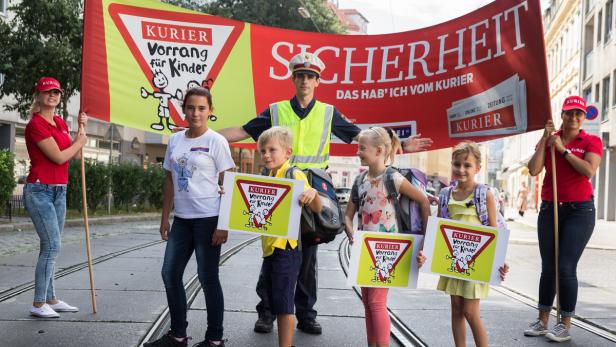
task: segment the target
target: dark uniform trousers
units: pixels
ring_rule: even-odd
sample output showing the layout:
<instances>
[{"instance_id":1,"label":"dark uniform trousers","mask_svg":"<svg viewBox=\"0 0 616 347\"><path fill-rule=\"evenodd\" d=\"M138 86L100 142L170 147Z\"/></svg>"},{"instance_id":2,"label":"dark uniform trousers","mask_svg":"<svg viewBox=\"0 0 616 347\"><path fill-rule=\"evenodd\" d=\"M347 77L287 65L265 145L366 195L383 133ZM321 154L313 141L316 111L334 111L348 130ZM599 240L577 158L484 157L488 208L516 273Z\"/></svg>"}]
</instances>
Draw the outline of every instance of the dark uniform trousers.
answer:
<instances>
[{"instance_id":1,"label":"dark uniform trousers","mask_svg":"<svg viewBox=\"0 0 616 347\"><path fill-rule=\"evenodd\" d=\"M295 313L298 321L312 320L316 319L317 312L314 308L317 298L317 284L318 280L317 267L317 257L318 245L308 246L302 246L302 260L295 292ZM261 300L256 307L259 317L270 317L273 319L270 309L268 290L272 290L264 277L262 267L257 284L256 291Z\"/></svg>"}]
</instances>

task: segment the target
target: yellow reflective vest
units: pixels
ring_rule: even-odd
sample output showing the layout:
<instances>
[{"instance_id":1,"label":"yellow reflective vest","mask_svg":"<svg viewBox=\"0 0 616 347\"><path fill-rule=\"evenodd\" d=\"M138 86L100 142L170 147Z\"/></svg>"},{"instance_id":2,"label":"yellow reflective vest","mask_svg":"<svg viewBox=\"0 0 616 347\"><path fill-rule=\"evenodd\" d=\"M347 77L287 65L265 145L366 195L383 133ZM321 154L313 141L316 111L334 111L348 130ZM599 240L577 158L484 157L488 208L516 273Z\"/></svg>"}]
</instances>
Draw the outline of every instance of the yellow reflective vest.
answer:
<instances>
[{"instance_id":1,"label":"yellow reflective vest","mask_svg":"<svg viewBox=\"0 0 616 347\"><path fill-rule=\"evenodd\" d=\"M331 105L315 101L314 105L307 116L302 119L294 112L289 100L272 104L269 106L272 126L284 126L291 130L293 139L292 148L293 153L290 159L291 165L304 169L311 167L325 169L328 165L330 146L331 127L332 123L334 107Z\"/></svg>"}]
</instances>

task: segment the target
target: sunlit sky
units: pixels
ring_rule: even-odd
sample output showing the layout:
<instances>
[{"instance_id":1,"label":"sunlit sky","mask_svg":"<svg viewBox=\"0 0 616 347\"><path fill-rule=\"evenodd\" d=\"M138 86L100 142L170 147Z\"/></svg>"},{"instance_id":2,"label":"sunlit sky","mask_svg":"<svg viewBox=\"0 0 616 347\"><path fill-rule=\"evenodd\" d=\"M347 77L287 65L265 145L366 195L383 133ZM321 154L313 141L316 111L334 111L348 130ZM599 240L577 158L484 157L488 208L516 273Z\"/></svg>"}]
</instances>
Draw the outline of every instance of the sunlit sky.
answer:
<instances>
[{"instance_id":1,"label":"sunlit sky","mask_svg":"<svg viewBox=\"0 0 616 347\"><path fill-rule=\"evenodd\" d=\"M368 28L368 34L380 34L412 30L436 24L458 17L492 2L491 0L382 0L338 0L339 8L353 8L358 10L369 21ZM548 7L550 0L541 0L541 5L543 10Z\"/></svg>"}]
</instances>

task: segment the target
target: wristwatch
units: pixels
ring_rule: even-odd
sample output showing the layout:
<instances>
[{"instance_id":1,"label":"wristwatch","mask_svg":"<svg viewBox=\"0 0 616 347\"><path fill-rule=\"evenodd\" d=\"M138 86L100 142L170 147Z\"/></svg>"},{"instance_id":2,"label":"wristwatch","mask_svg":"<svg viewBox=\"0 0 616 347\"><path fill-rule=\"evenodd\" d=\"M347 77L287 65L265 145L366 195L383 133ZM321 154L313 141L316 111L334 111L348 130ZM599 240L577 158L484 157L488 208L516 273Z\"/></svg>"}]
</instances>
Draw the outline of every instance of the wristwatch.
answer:
<instances>
[{"instance_id":1,"label":"wristwatch","mask_svg":"<svg viewBox=\"0 0 616 347\"><path fill-rule=\"evenodd\" d=\"M571 150L567 149L564 150L566 151L563 151L561 155L562 155L563 159L564 158L571 153Z\"/></svg>"}]
</instances>

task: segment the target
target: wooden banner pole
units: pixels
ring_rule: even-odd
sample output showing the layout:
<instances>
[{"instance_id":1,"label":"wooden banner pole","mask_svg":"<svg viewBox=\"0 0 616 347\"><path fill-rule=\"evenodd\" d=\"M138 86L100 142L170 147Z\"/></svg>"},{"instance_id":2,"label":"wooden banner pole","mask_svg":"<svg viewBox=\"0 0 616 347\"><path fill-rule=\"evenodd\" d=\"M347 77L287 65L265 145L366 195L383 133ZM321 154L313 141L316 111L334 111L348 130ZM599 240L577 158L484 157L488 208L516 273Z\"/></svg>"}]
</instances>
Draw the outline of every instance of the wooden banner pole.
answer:
<instances>
[{"instance_id":1,"label":"wooden banner pole","mask_svg":"<svg viewBox=\"0 0 616 347\"><path fill-rule=\"evenodd\" d=\"M84 219L85 233L86 246L87 256L89 275L92 306L93 313L97 313L96 297L94 281L93 267L91 251L90 234L88 216L87 201L86 186L85 163L84 152L82 146L81 153L81 175L82 197L83 219ZM80 130L84 131L83 125L84 124L80 124Z\"/></svg>"}]
</instances>

